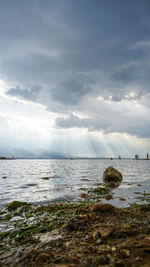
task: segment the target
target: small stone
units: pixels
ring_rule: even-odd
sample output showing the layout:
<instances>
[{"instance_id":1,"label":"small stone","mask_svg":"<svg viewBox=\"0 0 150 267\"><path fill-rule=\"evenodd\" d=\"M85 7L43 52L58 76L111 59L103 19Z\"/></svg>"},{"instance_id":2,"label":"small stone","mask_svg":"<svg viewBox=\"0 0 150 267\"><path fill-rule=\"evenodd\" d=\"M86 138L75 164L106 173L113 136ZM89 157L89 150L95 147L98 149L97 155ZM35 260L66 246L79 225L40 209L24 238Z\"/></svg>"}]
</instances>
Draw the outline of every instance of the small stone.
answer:
<instances>
[{"instance_id":1,"label":"small stone","mask_svg":"<svg viewBox=\"0 0 150 267\"><path fill-rule=\"evenodd\" d=\"M91 207L91 211L95 211L104 212L110 211L114 209L114 205L113 207L112 205L107 203L102 203L104 204L95 204Z\"/></svg>"},{"instance_id":2,"label":"small stone","mask_svg":"<svg viewBox=\"0 0 150 267\"><path fill-rule=\"evenodd\" d=\"M85 238L87 241L89 239L89 235L86 235Z\"/></svg>"},{"instance_id":3,"label":"small stone","mask_svg":"<svg viewBox=\"0 0 150 267\"><path fill-rule=\"evenodd\" d=\"M120 198L121 201L126 201L126 199L124 198Z\"/></svg>"},{"instance_id":4,"label":"small stone","mask_svg":"<svg viewBox=\"0 0 150 267\"><path fill-rule=\"evenodd\" d=\"M90 239L91 238L93 238L93 232L89 232Z\"/></svg>"},{"instance_id":5,"label":"small stone","mask_svg":"<svg viewBox=\"0 0 150 267\"><path fill-rule=\"evenodd\" d=\"M72 241L68 241L67 243L66 241L66 246L67 248L72 246L73 241L72 243Z\"/></svg>"},{"instance_id":6,"label":"small stone","mask_svg":"<svg viewBox=\"0 0 150 267\"><path fill-rule=\"evenodd\" d=\"M138 255L135 259L135 261L137 261L141 260L141 259Z\"/></svg>"},{"instance_id":7,"label":"small stone","mask_svg":"<svg viewBox=\"0 0 150 267\"><path fill-rule=\"evenodd\" d=\"M83 193L79 196L82 198L87 198L89 196L85 193Z\"/></svg>"},{"instance_id":8,"label":"small stone","mask_svg":"<svg viewBox=\"0 0 150 267\"><path fill-rule=\"evenodd\" d=\"M108 194L107 194L104 196L106 200L109 200L113 198L112 195Z\"/></svg>"},{"instance_id":9,"label":"small stone","mask_svg":"<svg viewBox=\"0 0 150 267\"><path fill-rule=\"evenodd\" d=\"M101 245L102 244L102 240L101 239L97 239L96 243L97 245Z\"/></svg>"},{"instance_id":10,"label":"small stone","mask_svg":"<svg viewBox=\"0 0 150 267\"><path fill-rule=\"evenodd\" d=\"M100 238L101 236L101 235L99 231L95 231L93 234L93 239L96 240Z\"/></svg>"},{"instance_id":11,"label":"small stone","mask_svg":"<svg viewBox=\"0 0 150 267\"><path fill-rule=\"evenodd\" d=\"M126 249L123 249L122 251L122 255L125 257L130 257L130 251Z\"/></svg>"},{"instance_id":12,"label":"small stone","mask_svg":"<svg viewBox=\"0 0 150 267\"><path fill-rule=\"evenodd\" d=\"M46 253L41 253L40 255L36 257L36 262L37 260L38 264L43 264L41 263L47 262L50 257L50 255Z\"/></svg>"},{"instance_id":13,"label":"small stone","mask_svg":"<svg viewBox=\"0 0 150 267\"><path fill-rule=\"evenodd\" d=\"M106 228L102 228L104 229L100 229L100 233L103 238L105 238L109 236L110 236L111 232L112 234L112 229Z\"/></svg>"}]
</instances>

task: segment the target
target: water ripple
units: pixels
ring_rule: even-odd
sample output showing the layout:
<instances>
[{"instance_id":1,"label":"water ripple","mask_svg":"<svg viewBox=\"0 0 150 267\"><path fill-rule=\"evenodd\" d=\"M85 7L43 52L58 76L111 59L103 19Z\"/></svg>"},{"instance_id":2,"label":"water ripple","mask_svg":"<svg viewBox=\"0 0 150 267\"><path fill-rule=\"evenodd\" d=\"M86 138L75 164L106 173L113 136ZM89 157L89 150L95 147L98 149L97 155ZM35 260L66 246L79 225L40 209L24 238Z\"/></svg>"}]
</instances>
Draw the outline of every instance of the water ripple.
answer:
<instances>
[{"instance_id":1,"label":"water ripple","mask_svg":"<svg viewBox=\"0 0 150 267\"><path fill-rule=\"evenodd\" d=\"M135 200L134 191L140 192L149 191L150 187L150 161L120 160L72 160L74 161L66 160L51 160L12 160L0 161L0 187L1 205L15 199L33 202L45 201L46 198L48 202L59 200L57 199L66 199L69 201L74 201L78 200L81 193L81 188L83 187L88 188L101 183L104 170L111 165L119 170L123 175L123 181L119 188L115 190L115 197L111 204L125 205L134 201ZM123 204L122 203L118 204L120 196L128 200Z\"/></svg>"}]
</instances>

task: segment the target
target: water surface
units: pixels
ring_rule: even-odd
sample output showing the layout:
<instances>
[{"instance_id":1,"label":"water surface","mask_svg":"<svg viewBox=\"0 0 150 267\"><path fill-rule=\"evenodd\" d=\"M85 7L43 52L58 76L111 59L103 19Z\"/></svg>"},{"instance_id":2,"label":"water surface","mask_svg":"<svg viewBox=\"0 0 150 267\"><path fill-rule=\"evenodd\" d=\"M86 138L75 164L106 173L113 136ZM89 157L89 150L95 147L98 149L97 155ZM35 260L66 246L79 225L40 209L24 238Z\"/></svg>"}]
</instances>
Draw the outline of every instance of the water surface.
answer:
<instances>
[{"instance_id":1,"label":"water surface","mask_svg":"<svg viewBox=\"0 0 150 267\"><path fill-rule=\"evenodd\" d=\"M138 192L143 192L150 193L150 161L144 160L90 160L56 160L52 159L42 160L29 159L25 160L0 160L0 204L1 206L13 200L27 201L36 203L41 202L68 201L80 201L81 188L87 188L96 187L98 184L103 182L102 178L104 170L109 166L112 166L118 169L123 175L123 180L119 187L113 190L114 194L114 199L108 202L114 205L122 207L137 201ZM124 197L126 201L119 200Z\"/></svg>"}]
</instances>

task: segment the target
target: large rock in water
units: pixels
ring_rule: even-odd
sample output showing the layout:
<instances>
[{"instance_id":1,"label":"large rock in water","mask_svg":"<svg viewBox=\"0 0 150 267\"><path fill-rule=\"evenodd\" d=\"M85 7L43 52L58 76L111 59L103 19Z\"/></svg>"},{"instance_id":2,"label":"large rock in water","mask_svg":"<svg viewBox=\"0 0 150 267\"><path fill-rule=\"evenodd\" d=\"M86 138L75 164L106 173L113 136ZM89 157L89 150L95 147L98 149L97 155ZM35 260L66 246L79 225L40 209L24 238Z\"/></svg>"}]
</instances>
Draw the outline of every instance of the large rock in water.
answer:
<instances>
[{"instance_id":1,"label":"large rock in water","mask_svg":"<svg viewBox=\"0 0 150 267\"><path fill-rule=\"evenodd\" d=\"M122 175L119 171L112 167L108 167L104 172L103 174L103 178L105 182L121 182L122 178Z\"/></svg>"}]
</instances>

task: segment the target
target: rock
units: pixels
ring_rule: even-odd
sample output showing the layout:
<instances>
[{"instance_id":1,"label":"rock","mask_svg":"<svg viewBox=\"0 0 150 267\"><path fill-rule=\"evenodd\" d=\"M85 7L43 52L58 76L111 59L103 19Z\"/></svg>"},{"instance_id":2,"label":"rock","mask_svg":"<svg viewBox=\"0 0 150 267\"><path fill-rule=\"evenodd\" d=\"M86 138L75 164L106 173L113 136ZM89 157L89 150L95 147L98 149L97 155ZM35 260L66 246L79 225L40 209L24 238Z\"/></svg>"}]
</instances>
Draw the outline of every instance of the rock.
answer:
<instances>
[{"instance_id":1,"label":"rock","mask_svg":"<svg viewBox=\"0 0 150 267\"><path fill-rule=\"evenodd\" d=\"M91 211L105 212L110 211L114 209L114 208L115 207L110 204L105 203L101 204L95 204L91 207Z\"/></svg>"},{"instance_id":2,"label":"rock","mask_svg":"<svg viewBox=\"0 0 150 267\"><path fill-rule=\"evenodd\" d=\"M124 198L120 198L121 201L126 201L126 199Z\"/></svg>"},{"instance_id":3,"label":"rock","mask_svg":"<svg viewBox=\"0 0 150 267\"><path fill-rule=\"evenodd\" d=\"M112 195L108 194L107 194L104 196L106 200L109 200L113 198Z\"/></svg>"},{"instance_id":4,"label":"rock","mask_svg":"<svg viewBox=\"0 0 150 267\"><path fill-rule=\"evenodd\" d=\"M93 239L96 240L102 237L101 236L101 235L99 231L95 231L93 234Z\"/></svg>"},{"instance_id":5,"label":"rock","mask_svg":"<svg viewBox=\"0 0 150 267\"><path fill-rule=\"evenodd\" d=\"M101 235L102 238L106 238L106 237L110 236L111 232L112 234L112 229L106 228L101 228L103 229L99 229L101 230L99 231Z\"/></svg>"},{"instance_id":6,"label":"rock","mask_svg":"<svg viewBox=\"0 0 150 267\"><path fill-rule=\"evenodd\" d=\"M104 172L103 174L103 178L105 182L121 182L122 178L122 175L119 171L112 167L108 167Z\"/></svg>"},{"instance_id":7,"label":"rock","mask_svg":"<svg viewBox=\"0 0 150 267\"><path fill-rule=\"evenodd\" d=\"M41 264L47 262L51 255L50 255L47 253L42 253L36 257L36 262L37 260L38 264Z\"/></svg>"},{"instance_id":8,"label":"rock","mask_svg":"<svg viewBox=\"0 0 150 267\"><path fill-rule=\"evenodd\" d=\"M125 257L130 257L130 251L126 249L123 249L122 251L122 255Z\"/></svg>"},{"instance_id":9,"label":"rock","mask_svg":"<svg viewBox=\"0 0 150 267\"><path fill-rule=\"evenodd\" d=\"M11 203L7 204L7 209L10 211L15 210L20 207L26 206L30 206L30 204L25 202L17 201L12 201L14 202L9 202Z\"/></svg>"},{"instance_id":10,"label":"rock","mask_svg":"<svg viewBox=\"0 0 150 267\"><path fill-rule=\"evenodd\" d=\"M114 188L118 187L118 183L114 182L108 182L107 185L108 188Z\"/></svg>"},{"instance_id":11,"label":"rock","mask_svg":"<svg viewBox=\"0 0 150 267\"><path fill-rule=\"evenodd\" d=\"M43 177L39 179L48 180L51 178L49 177Z\"/></svg>"},{"instance_id":12,"label":"rock","mask_svg":"<svg viewBox=\"0 0 150 267\"><path fill-rule=\"evenodd\" d=\"M102 244L102 240L100 239L99 238L96 242L97 245L101 245Z\"/></svg>"},{"instance_id":13,"label":"rock","mask_svg":"<svg viewBox=\"0 0 150 267\"><path fill-rule=\"evenodd\" d=\"M79 196L82 198L87 198L89 196L85 193L83 193Z\"/></svg>"},{"instance_id":14,"label":"rock","mask_svg":"<svg viewBox=\"0 0 150 267\"><path fill-rule=\"evenodd\" d=\"M106 256L104 255L101 255L97 256L93 256L87 259L87 265L85 266L99 266L103 265L108 264L109 260L110 259Z\"/></svg>"}]
</instances>

